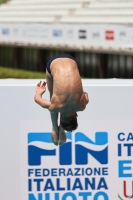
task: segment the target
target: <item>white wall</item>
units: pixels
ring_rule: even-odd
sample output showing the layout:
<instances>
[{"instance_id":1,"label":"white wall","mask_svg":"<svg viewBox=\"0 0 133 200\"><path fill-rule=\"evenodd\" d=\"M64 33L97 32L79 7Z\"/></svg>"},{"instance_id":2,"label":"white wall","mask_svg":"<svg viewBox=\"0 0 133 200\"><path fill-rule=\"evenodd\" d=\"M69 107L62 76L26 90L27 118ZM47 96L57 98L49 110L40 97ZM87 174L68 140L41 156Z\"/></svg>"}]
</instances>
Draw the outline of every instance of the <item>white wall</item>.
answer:
<instances>
[{"instance_id":1,"label":"white wall","mask_svg":"<svg viewBox=\"0 0 133 200\"><path fill-rule=\"evenodd\" d=\"M24 120L28 121L29 120L41 121L50 120L49 113L45 110L40 107L34 102L35 86L39 80L15 80L9 79L5 80L0 80L0 200L21 200L20 193L20 178L22 167L21 169L20 162L21 159L20 154L20 122ZM133 121L133 80L83 80L84 90L89 93L90 101L85 111L79 113L78 116L79 125L81 120L103 120L101 121L108 120L114 120L118 121L125 120ZM49 98L49 94L48 91L44 94L45 98ZM49 131L52 129L49 127ZM121 127L119 130L122 131ZM86 125L89 127L89 124ZM109 125L112 126L112 124Z\"/></svg>"}]
</instances>

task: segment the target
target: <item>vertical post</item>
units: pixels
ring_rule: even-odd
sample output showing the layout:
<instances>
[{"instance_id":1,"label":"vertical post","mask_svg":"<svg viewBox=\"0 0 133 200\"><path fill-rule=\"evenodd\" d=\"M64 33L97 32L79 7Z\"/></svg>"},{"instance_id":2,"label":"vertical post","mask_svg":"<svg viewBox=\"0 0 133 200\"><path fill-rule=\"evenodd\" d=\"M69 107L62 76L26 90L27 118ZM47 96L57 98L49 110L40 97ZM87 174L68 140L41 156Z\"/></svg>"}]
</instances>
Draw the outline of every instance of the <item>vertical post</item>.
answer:
<instances>
[{"instance_id":1,"label":"vertical post","mask_svg":"<svg viewBox=\"0 0 133 200\"><path fill-rule=\"evenodd\" d=\"M100 54L102 53L98 54L98 62L99 74L99 78L108 78L106 77L107 63L107 54Z\"/></svg>"},{"instance_id":2,"label":"vertical post","mask_svg":"<svg viewBox=\"0 0 133 200\"><path fill-rule=\"evenodd\" d=\"M43 49L38 49L37 52L37 71L42 71L42 72L46 70L46 65L47 61L46 57L47 59L47 51Z\"/></svg>"},{"instance_id":3,"label":"vertical post","mask_svg":"<svg viewBox=\"0 0 133 200\"><path fill-rule=\"evenodd\" d=\"M117 73L117 78L120 78L120 69L121 71L120 66L120 55L117 55L117 59L118 63L117 61L118 65L117 70L118 68Z\"/></svg>"},{"instance_id":4,"label":"vertical post","mask_svg":"<svg viewBox=\"0 0 133 200\"><path fill-rule=\"evenodd\" d=\"M20 64L21 54L21 48L17 47L13 47L13 64L14 68L20 68Z\"/></svg>"},{"instance_id":5,"label":"vertical post","mask_svg":"<svg viewBox=\"0 0 133 200\"><path fill-rule=\"evenodd\" d=\"M127 78L127 55L123 55L124 57L124 74L123 78Z\"/></svg>"},{"instance_id":6,"label":"vertical post","mask_svg":"<svg viewBox=\"0 0 133 200\"><path fill-rule=\"evenodd\" d=\"M132 74L131 78L133 78L133 56L131 56L132 58L131 57L132 61Z\"/></svg>"}]
</instances>

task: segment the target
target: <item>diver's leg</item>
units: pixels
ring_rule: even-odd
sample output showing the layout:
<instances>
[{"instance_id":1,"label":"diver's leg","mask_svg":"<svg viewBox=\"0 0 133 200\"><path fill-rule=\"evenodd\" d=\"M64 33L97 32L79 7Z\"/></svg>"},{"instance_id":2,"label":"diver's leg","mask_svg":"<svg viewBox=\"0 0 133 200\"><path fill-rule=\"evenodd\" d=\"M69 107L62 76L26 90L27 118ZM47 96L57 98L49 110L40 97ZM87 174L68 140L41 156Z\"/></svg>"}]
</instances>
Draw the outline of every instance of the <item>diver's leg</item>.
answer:
<instances>
[{"instance_id":1,"label":"diver's leg","mask_svg":"<svg viewBox=\"0 0 133 200\"><path fill-rule=\"evenodd\" d=\"M58 123L57 125L58 121L58 113L56 113L50 112L52 124L52 132L51 139L53 143L57 146L58 144L59 136ZM53 93L53 78L46 69L46 78L48 89L50 93L50 101Z\"/></svg>"},{"instance_id":2,"label":"diver's leg","mask_svg":"<svg viewBox=\"0 0 133 200\"><path fill-rule=\"evenodd\" d=\"M66 136L64 129L60 126L59 129L59 139L58 144L61 145L65 143L67 139Z\"/></svg>"}]
</instances>

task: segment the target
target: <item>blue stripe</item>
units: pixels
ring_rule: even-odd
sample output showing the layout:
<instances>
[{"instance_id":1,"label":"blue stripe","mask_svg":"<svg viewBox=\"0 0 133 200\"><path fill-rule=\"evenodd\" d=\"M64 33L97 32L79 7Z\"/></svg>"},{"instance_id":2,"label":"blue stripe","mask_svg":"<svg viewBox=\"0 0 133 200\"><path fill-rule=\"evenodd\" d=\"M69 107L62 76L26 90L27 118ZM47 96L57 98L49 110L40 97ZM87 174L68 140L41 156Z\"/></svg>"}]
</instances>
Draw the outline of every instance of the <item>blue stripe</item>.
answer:
<instances>
[{"instance_id":1,"label":"blue stripe","mask_svg":"<svg viewBox=\"0 0 133 200\"><path fill-rule=\"evenodd\" d=\"M96 132L95 135L95 141L94 142L88 137L83 133L81 132L77 132L75 135L75 142L80 142L78 141L83 142L85 142L96 145L104 145L108 143L108 136L107 132Z\"/></svg>"},{"instance_id":2,"label":"blue stripe","mask_svg":"<svg viewBox=\"0 0 133 200\"><path fill-rule=\"evenodd\" d=\"M36 133L28 133L28 143L30 143L36 141L43 142L52 143L51 138L51 132L47 132L43 133L45 132L40 133L39 131L39 133L35 132Z\"/></svg>"},{"instance_id":3,"label":"blue stripe","mask_svg":"<svg viewBox=\"0 0 133 200\"><path fill-rule=\"evenodd\" d=\"M66 135L68 139L72 140L72 133L70 132L66 132Z\"/></svg>"}]
</instances>

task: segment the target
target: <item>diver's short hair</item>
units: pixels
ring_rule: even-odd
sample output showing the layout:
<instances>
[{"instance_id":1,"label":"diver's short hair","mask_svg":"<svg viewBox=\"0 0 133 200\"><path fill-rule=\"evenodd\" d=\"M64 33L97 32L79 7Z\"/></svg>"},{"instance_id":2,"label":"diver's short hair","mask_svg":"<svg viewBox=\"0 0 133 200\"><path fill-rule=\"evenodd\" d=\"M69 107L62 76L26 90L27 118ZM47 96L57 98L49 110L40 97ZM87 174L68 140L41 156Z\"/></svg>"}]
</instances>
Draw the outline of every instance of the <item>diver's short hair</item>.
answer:
<instances>
[{"instance_id":1,"label":"diver's short hair","mask_svg":"<svg viewBox=\"0 0 133 200\"><path fill-rule=\"evenodd\" d=\"M64 120L61 116L60 119L60 126L65 130L69 132L71 132L77 129L78 125L77 120L77 116L75 116L77 115L73 116L69 118L66 120Z\"/></svg>"}]
</instances>

